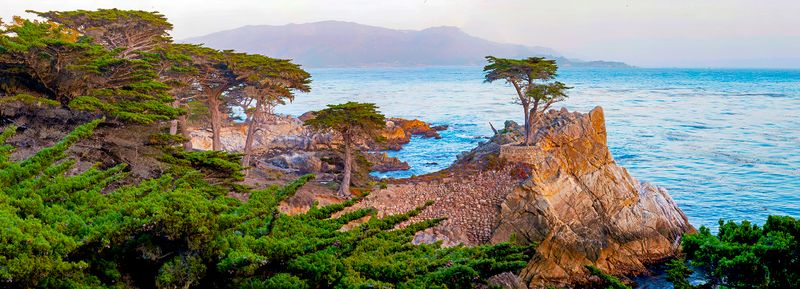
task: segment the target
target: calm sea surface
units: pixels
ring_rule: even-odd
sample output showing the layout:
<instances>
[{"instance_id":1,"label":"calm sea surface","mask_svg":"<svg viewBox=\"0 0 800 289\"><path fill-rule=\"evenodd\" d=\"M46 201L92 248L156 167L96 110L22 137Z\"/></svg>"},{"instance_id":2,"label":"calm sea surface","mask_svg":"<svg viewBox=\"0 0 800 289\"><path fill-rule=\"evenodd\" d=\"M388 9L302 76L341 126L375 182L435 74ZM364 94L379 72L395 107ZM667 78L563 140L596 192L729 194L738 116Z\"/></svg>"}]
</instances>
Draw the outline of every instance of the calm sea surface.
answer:
<instances>
[{"instance_id":1,"label":"calm sea surface","mask_svg":"<svg viewBox=\"0 0 800 289\"><path fill-rule=\"evenodd\" d=\"M561 70L559 79L572 87L569 100L559 104L571 110L585 112L598 105L605 109L609 146L617 162L628 169L634 177L666 187L695 226L705 225L715 229L719 218L738 220L745 218L762 223L770 213L800 217L800 70L632 69L566 68ZM512 104L514 89L502 83L483 83L482 67L441 67L437 68L378 68L312 69L312 93L299 95L294 103L278 108L278 112L296 115L323 108L327 104L355 101L377 103L387 116L419 119L436 124L450 125L439 140L416 138L402 150L390 154L408 162L412 168L408 171L387 173L380 176L404 177L432 172L449 166L460 152L469 150L491 135L490 122L499 129L508 118L520 122L522 118L521 107Z\"/></svg>"}]
</instances>

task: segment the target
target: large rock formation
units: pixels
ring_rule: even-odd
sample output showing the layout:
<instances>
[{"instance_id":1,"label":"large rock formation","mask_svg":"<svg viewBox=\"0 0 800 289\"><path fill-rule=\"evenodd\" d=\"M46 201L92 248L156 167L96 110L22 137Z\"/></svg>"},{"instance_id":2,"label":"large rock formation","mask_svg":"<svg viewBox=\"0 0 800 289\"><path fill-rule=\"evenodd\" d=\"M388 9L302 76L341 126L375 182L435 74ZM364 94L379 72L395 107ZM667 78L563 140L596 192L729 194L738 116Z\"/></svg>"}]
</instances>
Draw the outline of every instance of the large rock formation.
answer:
<instances>
[{"instance_id":1,"label":"large rock formation","mask_svg":"<svg viewBox=\"0 0 800 289\"><path fill-rule=\"evenodd\" d=\"M535 137L537 145L528 147L517 145L522 138L521 128L513 122L507 122L505 128L487 142L460 156L454 165L446 170L415 178L396 181L384 189L374 192L356 207L375 207L381 215L404 212L429 200L436 203L408 222L429 218L447 217L447 221L434 228L418 233L413 242L422 243L442 241L444 245L493 243L511 241L521 244L538 244L535 256L519 276L504 276L496 283L514 287L519 281L532 288L553 286L566 287L591 280L583 265L593 265L616 276L646 272L645 264L675 255L682 234L694 230L682 212L665 190L636 180L622 167L616 164L607 146L605 122L602 109L598 107L587 114L552 110L544 116Z\"/></svg>"},{"instance_id":2,"label":"large rock formation","mask_svg":"<svg viewBox=\"0 0 800 289\"><path fill-rule=\"evenodd\" d=\"M638 181L629 174L626 169L616 164L607 147L604 115L601 108L597 107L587 114L551 111L544 117L544 125L535 134L536 146L524 147L511 144L501 146L500 157L508 161L525 163L530 166L530 177L508 195L501 205L499 221L492 237L492 242L513 241L520 243L537 243L536 255L520 275L532 288L553 285L561 286L586 281L586 272L583 266L590 264L613 274L628 274L646 272L645 264L672 256L678 248L681 235L694 230L683 213L664 189Z\"/></svg>"}]
</instances>

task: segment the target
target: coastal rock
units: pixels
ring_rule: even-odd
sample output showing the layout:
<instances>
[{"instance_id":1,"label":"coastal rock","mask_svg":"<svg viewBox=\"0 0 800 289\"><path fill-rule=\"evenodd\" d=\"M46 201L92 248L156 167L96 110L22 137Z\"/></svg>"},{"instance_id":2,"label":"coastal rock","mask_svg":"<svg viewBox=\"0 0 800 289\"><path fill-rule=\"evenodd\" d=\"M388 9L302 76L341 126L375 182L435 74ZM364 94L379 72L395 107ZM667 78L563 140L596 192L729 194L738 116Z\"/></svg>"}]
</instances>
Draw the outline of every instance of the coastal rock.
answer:
<instances>
[{"instance_id":1,"label":"coastal rock","mask_svg":"<svg viewBox=\"0 0 800 289\"><path fill-rule=\"evenodd\" d=\"M364 155L372 165L371 171L384 172L406 170L411 169L408 163L394 157L390 157L387 153L383 152L384 153L368 153Z\"/></svg>"},{"instance_id":2,"label":"coastal rock","mask_svg":"<svg viewBox=\"0 0 800 289\"><path fill-rule=\"evenodd\" d=\"M403 129L407 133L411 135L422 135L423 137L440 139L441 137L436 129L432 128L429 124L419 120L415 119L410 120L398 118L390 118L389 120L393 122L397 126ZM446 129L446 127L437 127L441 130Z\"/></svg>"},{"instance_id":3,"label":"coastal rock","mask_svg":"<svg viewBox=\"0 0 800 289\"><path fill-rule=\"evenodd\" d=\"M257 154L273 150L320 150L328 148L341 142L330 134L316 132L305 126L299 119L289 116L274 116L269 120L259 124L253 139L253 152ZM238 152L243 151L247 129L246 124L235 124L222 128L220 135L223 150ZM197 128L191 130L190 134L193 148L201 150L210 150L212 146L211 131Z\"/></svg>"},{"instance_id":4,"label":"coastal rock","mask_svg":"<svg viewBox=\"0 0 800 289\"><path fill-rule=\"evenodd\" d=\"M323 171L323 162L315 153L309 152L291 152L293 153L279 155L267 160L273 165L280 168L295 171L301 174L316 173Z\"/></svg>"},{"instance_id":5,"label":"coastal rock","mask_svg":"<svg viewBox=\"0 0 800 289\"><path fill-rule=\"evenodd\" d=\"M407 134L402 128L398 126L392 121L387 121L386 125L386 129L381 132L381 136L384 140L383 143L386 149L393 150L400 150L404 144L410 143L411 134Z\"/></svg>"},{"instance_id":6,"label":"coastal rock","mask_svg":"<svg viewBox=\"0 0 800 289\"><path fill-rule=\"evenodd\" d=\"M442 241L444 245L474 245L512 241L519 244L538 244L534 257L519 275L508 274L498 278L496 283L515 288L570 287L578 283L592 282L583 265L593 265L613 275L624 275L646 272L645 265L672 256L677 252L682 234L695 230L666 191L651 184L639 182L615 162L607 146L605 121L602 109L598 107L587 114L553 110L544 115L534 136L536 146L518 146L523 134L518 124L510 122L487 142L461 155L453 165L445 170L417 177L390 182L387 188L376 191L348 210L368 207L377 209L379 216L406 212L430 200L435 202L420 214L399 225L403 227L410 223L432 218L448 218L437 226L418 233L413 240L414 244Z\"/></svg>"},{"instance_id":7,"label":"coastal rock","mask_svg":"<svg viewBox=\"0 0 800 289\"><path fill-rule=\"evenodd\" d=\"M489 278L488 282L490 286L498 287L502 288L511 289L527 289L527 286L523 280L517 275L510 272L505 272L500 274L499 274Z\"/></svg>"},{"instance_id":8,"label":"coastal rock","mask_svg":"<svg viewBox=\"0 0 800 289\"><path fill-rule=\"evenodd\" d=\"M551 286L565 286L588 281L588 275L583 265L593 265L611 274L618 275L646 272L645 264L672 256L677 252L682 234L694 231L686 217L665 190L646 183L641 183L631 176L626 169L617 165L607 147L604 115L601 108L597 107L587 114L572 113L552 110L543 117L543 125L535 134L536 145L527 147L507 144L500 147L500 157L510 162L523 163L530 167L530 177L506 196L500 207L499 221L491 237L491 243L513 241L522 244L538 244L534 257L520 275L532 288Z\"/></svg>"},{"instance_id":9,"label":"coastal rock","mask_svg":"<svg viewBox=\"0 0 800 289\"><path fill-rule=\"evenodd\" d=\"M450 127L447 125L437 125L435 126L431 126L431 130L432 129L436 131L443 131L448 129Z\"/></svg>"},{"instance_id":10,"label":"coastal rock","mask_svg":"<svg viewBox=\"0 0 800 289\"><path fill-rule=\"evenodd\" d=\"M389 118L386 123L386 129L380 134L384 140L382 143L376 145L373 149L379 149L398 150L402 148L402 145L409 143L412 135L420 135L425 138L433 138L440 139L441 137L438 131L444 130L448 129L446 125L434 126L416 119L411 120L399 118Z\"/></svg>"},{"instance_id":11,"label":"coastal rock","mask_svg":"<svg viewBox=\"0 0 800 289\"><path fill-rule=\"evenodd\" d=\"M298 117L299 120L304 122L308 120L312 119L316 117L316 113L313 111L309 111L304 113Z\"/></svg>"}]
</instances>

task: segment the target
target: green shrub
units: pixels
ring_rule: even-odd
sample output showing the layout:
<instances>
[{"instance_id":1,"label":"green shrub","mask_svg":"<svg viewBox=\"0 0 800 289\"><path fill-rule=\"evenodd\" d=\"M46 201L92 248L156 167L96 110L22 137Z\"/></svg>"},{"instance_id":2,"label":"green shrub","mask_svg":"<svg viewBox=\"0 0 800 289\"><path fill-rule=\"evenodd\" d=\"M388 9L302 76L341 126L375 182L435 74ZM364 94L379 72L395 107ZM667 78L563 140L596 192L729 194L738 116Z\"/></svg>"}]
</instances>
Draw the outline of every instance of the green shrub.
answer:
<instances>
[{"instance_id":1,"label":"green shrub","mask_svg":"<svg viewBox=\"0 0 800 289\"><path fill-rule=\"evenodd\" d=\"M746 221L740 223L719 221L720 228L716 235L712 235L708 228L702 226L697 233L684 236L682 243L683 249L691 265L702 269L708 279L708 286L722 286L732 288L793 288L800 285L800 220L787 216L769 216L763 228ZM677 278L688 275L684 274L673 274L674 284L685 284L685 278ZM673 266L674 270L684 270L677 266Z\"/></svg>"},{"instance_id":2,"label":"green shrub","mask_svg":"<svg viewBox=\"0 0 800 289\"><path fill-rule=\"evenodd\" d=\"M591 275L599 277L603 282L607 289L632 289L623 283L615 277L607 274L598 268L590 265L586 265L585 267L591 274Z\"/></svg>"}]
</instances>

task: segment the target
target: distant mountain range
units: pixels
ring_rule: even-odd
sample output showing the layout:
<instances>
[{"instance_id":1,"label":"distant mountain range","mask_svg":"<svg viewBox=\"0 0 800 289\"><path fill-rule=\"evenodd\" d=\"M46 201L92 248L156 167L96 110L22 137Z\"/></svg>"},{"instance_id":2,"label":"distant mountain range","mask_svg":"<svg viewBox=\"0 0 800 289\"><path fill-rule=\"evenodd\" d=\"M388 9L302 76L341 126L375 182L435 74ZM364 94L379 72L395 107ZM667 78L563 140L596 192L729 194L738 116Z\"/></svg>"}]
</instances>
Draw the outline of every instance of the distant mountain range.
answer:
<instances>
[{"instance_id":1,"label":"distant mountain range","mask_svg":"<svg viewBox=\"0 0 800 289\"><path fill-rule=\"evenodd\" d=\"M413 30L397 30L340 21L324 21L312 23L275 26L267 25L247 26L187 39L180 41L186 43L200 43L216 49L232 49L243 52L264 54L273 57L290 59L307 67L347 67L481 65L485 63L484 57L488 55L519 58L533 56L543 56L556 59L562 67L575 66L610 67L628 67L626 63L605 61L584 61L566 58L551 48L497 43L469 35L458 28L449 26L435 27L417 31Z\"/></svg>"}]
</instances>

